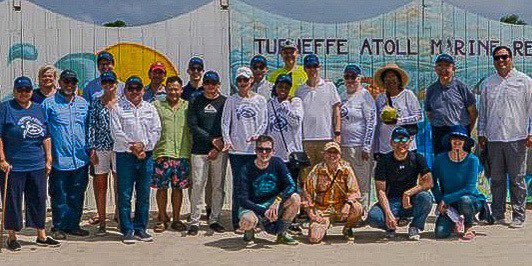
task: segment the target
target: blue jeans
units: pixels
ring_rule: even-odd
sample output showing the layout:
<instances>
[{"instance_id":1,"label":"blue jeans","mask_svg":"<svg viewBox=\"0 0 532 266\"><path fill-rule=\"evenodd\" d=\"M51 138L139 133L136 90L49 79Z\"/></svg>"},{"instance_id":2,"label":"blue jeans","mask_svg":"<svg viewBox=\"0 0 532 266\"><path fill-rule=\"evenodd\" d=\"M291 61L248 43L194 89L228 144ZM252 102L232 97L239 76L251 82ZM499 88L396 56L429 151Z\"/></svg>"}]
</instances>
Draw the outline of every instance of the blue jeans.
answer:
<instances>
[{"instance_id":1,"label":"blue jeans","mask_svg":"<svg viewBox=\"0 0 532 266\"><path fill-rule=\"evenodd\" d=\"M388 199L390 208L395 218L406 218L413 217L410 227L415 227L421 230L424 230L425 222L432 208L432 197L430 193L426 191L422 191L411 197L411 203L412 207L408 209L403 208L401 198L394 198ZM376 203L370 210L368 216L369 225L376 228L387 230L385 214L379 203Z\"/></svg>"},{"instance_id":2,"label":"blue jeans","mask_svg":"<svg viewBox=\"0 0 532 266\"><path fill-rule=\"evenodd\" d=\"M474 217L479 211L481 207L481 202L469 196L462 196L459 201L449 205L456 209L458 213L464 216L464 224L465 228L469 228L473 225ZM441 214L436 218L435 233L436 238L446 238L450 236L454 227L454 223L446 214Z\"/></svg>"},{"instance_id":3,"label":"blue jeans","mask_svg":"<svg viewBox=\"0 0 532 266\"><path fill-rule=\"evenodd\" d=\"M256 155L247 155L233 154L229 154L229 160L231 165L233 186L232 201L232 221L233 229L237 229L239 227L238 222L239 224L238 212L240 205L237 194L240 190L241 182L241 172L243 168L248 162L252 162L256 157Z\"/></svg>"},{"instance_id":4,"label":"blue jeans","mask_svg":"<svg viewBox=\"0 0 532 266\"><path fill-rule=\"evenodd\" d=\"M118 178L117 186L118 194L118 208L121 233L126 234L133 231L137 232L146 231L149 218L149 206L150 194L151 174L152 168L150 164L152 155L152 152L146 152L146 158L140 161L135 155L126 152L116 153L116 166ZM131 218L131 204L133 188L135 188L136 197L135 202L135 212L133 221Z\"/></svg>"},{"instance_id":5,"label":"blue jeans","mask_svg":"<svg viewBox=\"0 0 532 266\"><path fill-rule=\"evenodd\" d=\"M79 225L83 210L85 193L88 183L88 165L87 165L75 170L66 171L58 170L54 168L52 169L49 180L49 193L51 198L52 218L53 229L67 232L75 230L80 228Z\"/></svg>"}]
</instances>

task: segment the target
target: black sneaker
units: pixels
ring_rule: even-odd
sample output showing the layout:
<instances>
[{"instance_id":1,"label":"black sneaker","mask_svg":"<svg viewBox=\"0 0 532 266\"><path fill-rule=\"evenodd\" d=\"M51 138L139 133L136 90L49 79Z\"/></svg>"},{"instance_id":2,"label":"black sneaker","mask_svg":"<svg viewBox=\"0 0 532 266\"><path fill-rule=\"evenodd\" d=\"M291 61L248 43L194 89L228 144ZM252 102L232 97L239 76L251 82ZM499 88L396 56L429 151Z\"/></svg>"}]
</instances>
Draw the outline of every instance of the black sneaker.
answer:
<instances>
[{"instance_id":1,"label":"black sneaker","mask_svg":"<svg viewBox=\"0 0 532 266\"><path fill-rule=\"evenodd\" d=\"M86 230L79 228L69 231L67 231L67 234L75 236L85 237L90 235L90 232Z\"/></svg>"},{"instance_id":2,"label":"black sneaker","mask_svg":"<svg viewBox=\"0 0 532 266\"><path fill-rule=\"evenodd\" d=\"M8 250L9 249L13 251L17 251L21 250L21 246L19 242L15 239L13 240L9 240L8 238L7 243Z\"/></svg>"},{"instance_id":3,"label":"black sneaker","mask_svg":"<svg viewBox=\"0 0 532 266\"><path fill-rule=\"evenodd\" d=\"M123 236L123 238L122 242L125 244L134 244L135 242L134 232L132 231L131 231L127 233Z\"/></svg>"},{"instance_id":4,"label":"black sneaker","mask_svg":"<svg viewBox=\"0 0 532 266\"><path fill-rule=\"evenodd\" d=\"M65 240L66 238L66 232L52 228L51 233L52 231L52 236L54 239L61 240Z\"/></svg>"},{"instance_id":5,"label":"black sneaker","mask_svg":"<svg viewBox=\"0 0 532 266\"><path fill-rule=\"evenodd\" d=\"M145 242L152 242L153 240L152 236L145 231L138 231L134 234L138 240Z\"/></svg>"},{"instance_id":6,"label":"black sneaker","mask_svg":"<svg viewBox=\"0 0 532 266\"><path fill-rule=\"evenodd\" d=\"M287 230L288 233L294 235L302 235L302 230L299 225L298 223L293 223L295 224L290 225L288 229Z\"/></svg>"},{"instance_id":7,"label":"black sneaker","mask_svg":"<svg viewBox=\"0 0 532 266\"><path fill-rule=\"evenodd\" d=\"M61 243L49 236L45 238L47 239L42 240L38 238L36 240L36 244L40 246L58 247L62 244Z\"/></svg>"},{"instance_id":8,"label":"black sneaker","mask_svg":"<svg viewBox=\"0 0 532 266\"><path fill-rule=\"evenodd\" d=\"M225 229L220 223L216 222L209 225L210 230L211 228L214 232L221 233L225 232Z\"/></svg>"},{"instance_id":9,"label":"black sneaker","mask_svg":"<svg viewBox=\"0 0 532 266\"><path fill-rule=\"evenodd\" d=\"M243 239L246 243L250 243L250 242L254 241L254 235L255 231L253 229L245 231L243 238Z\"/></svg>"},{"instance_id":10,"label":"black sneaker","mask_svg":"<svg viewBox=\"0 0 532 266\"><path fill-rule=\"evenodd\" d=\"M197 235L199 231L199 227L196 225L190 225L188 231L187 230L187 235L195 236Z\"/></svg>"}]
</instances>

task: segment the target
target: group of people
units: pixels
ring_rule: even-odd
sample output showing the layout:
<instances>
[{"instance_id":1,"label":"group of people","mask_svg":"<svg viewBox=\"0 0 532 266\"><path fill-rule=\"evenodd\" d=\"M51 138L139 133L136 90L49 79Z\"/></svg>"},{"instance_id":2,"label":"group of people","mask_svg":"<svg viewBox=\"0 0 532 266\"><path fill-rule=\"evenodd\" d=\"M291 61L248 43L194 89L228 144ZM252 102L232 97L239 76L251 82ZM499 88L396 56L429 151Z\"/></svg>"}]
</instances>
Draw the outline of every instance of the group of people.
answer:
<instances>
[{"instance_id":1,"label":"group of people","mask_svg":"<svg viewBox=\"0 0 532 266\"><path fill-rule=\"evenodd\" d=\"M311 243L320 243L333 223L344 224L342 232L348 239L354 238L354 228L367 224L385 230L385 237L394 238L398 227L409 224L408 237L418 241L435 199L437 204L436 237L445 239L456 230L465 241L475 238L473 226L476 214L482 220L492 215L485 196L475 189L481 161L471 152L475 142L471 137L478 116L479 146L486 151L482 166L490 169L493 217L497 223L505 223L507 176L509 176L512 210L512 227L523 227L525 219L526 189L524 180L527 147L532 147L532 79L514 68L510 49L503 46L494 49L493 56L496 73L483 80L478 110L475 97L455 76L456 64L452 56L443 53L435 59L435 69L438 79L426 90L425 111L431 124L435 159L431 170L423 156L416 149L417 124L423 120L423 110L415 94L408 89L409 74L397 65L388 64L374 72L373 83L384 91L374 99L361 80L364 74L359 66L350 63L344 70L345 95L340 96L335 85L320 76L321 63L317 55L311 54L304 57L302 66L297 65L298 51L292 40L286 40L280 52L285 65L268 75L268 61L261 55L254 56L248 66L238 68L235 79L237 92L229 96L221 95L221 78L216 71L205 71L204 61L196 56L189 60L187 71L189 82L185 86L180 76L167 76L166 66L159 62L153 63L148 71L150 82L146 87L139 77L131 76L122 84L115 75L113 55L105 51L98 54L97 63L100 76L79 89L76 72L64 69L59 76L54 66L45 66L38 73L38 88L34 89L32 81L23 75L14 81L13 98L0 104L0 163L2 192L6 193L5 226L9 234L6 245L13 250L21 249L15 233L23 228L22 201L24 197L26 226L37 228L37 244L56 246L69 235L88 236L89 232L80 227L86 188L92 175L97 212L90 222L98 226L96 235L106 235L106 201L110 179L117 202L115 216L125 244L154 240L148 232L150 188L156 190L158 214L153 231L159 233L171 228L193 236L198 234L201 215L205 206L209 228L218 234L227 230L219 221L225 195L226 167L230 164L232 179L231 221L233 230L244 235L244 241L252 241L259 224L267 232L276 235L278 244L298 244L292 236L302 232L297 216L308 219L308 236ZM183 190L188 190L191 207L187 225L180 218ZM47 187L51 199L52 217L51 237L45 231ZM374 177L377 202L371 207L371 181ZM171 189L172 218L167 215L168 189ZM135 198L134 215L131 209L133 194Z\"/></svg>"}]
</instances>

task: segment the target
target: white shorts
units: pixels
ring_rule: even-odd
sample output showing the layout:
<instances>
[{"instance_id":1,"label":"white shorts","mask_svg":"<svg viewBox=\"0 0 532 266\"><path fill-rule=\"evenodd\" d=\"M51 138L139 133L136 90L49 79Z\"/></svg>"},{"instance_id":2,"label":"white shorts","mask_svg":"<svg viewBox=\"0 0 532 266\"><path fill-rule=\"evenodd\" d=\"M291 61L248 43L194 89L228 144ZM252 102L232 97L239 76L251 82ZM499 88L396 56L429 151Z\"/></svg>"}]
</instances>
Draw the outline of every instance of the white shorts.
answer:
<instances>
[{"instance_id":1,"label":"white shorts","mask_svg":"<svg viewBox=\"0 0 532 266\"><path fill-rule=\"evenodd\" d=\"M109 173L111 171L116 172L116 159L115 152L113 151L98 151L97 149L96 154L97 155L99 160L97 165L94 165L94 174L97 174L96 175Z\"/></svg>"}]
</instances>

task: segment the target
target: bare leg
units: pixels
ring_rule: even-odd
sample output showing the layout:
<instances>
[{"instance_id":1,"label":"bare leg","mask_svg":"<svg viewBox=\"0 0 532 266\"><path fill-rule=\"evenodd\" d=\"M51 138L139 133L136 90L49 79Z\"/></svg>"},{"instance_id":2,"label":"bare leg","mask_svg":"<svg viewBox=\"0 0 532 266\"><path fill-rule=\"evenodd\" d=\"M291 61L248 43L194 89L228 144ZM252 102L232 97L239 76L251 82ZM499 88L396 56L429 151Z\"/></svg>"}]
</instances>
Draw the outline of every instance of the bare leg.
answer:
<instances>
[{"instance_id":1,"label":"bare leg","mask_svg":"<svg viewBox=\"0 0 532 266\"><path fill-rule=\"evenodd\" d=\"M174 188L173 190L172 188L172 199L171 197L172 202L173 216L173 221L178 221L180 217L180 213L182 205L183 193L181 189Z\"/></svg>"},{"instance_id":2,"label":"bare leg","mask_svg":"<svg viewBox=\"0 0 532 266\"><path fill-rule=\"evenodd\" d=\"M98 174L94 176L93 180L93 184L95 197L98 216L100 225L105 225L106 221L106 205L107 193L108 177L108 173L104 173L106 174Z\"/></svg>"},{"instance_id":3,"label":"bare leg","mask_svg":"<svg viewBox=\"0 0 532 266\"><path fill-rule=\"evenodd\" d=\"M166 212L167 202L167 189L157 189L156 195L156 199L158 208L158 220L161 222L166 222L168 221L168 217Z\"/></svg>"}]
</instances>

